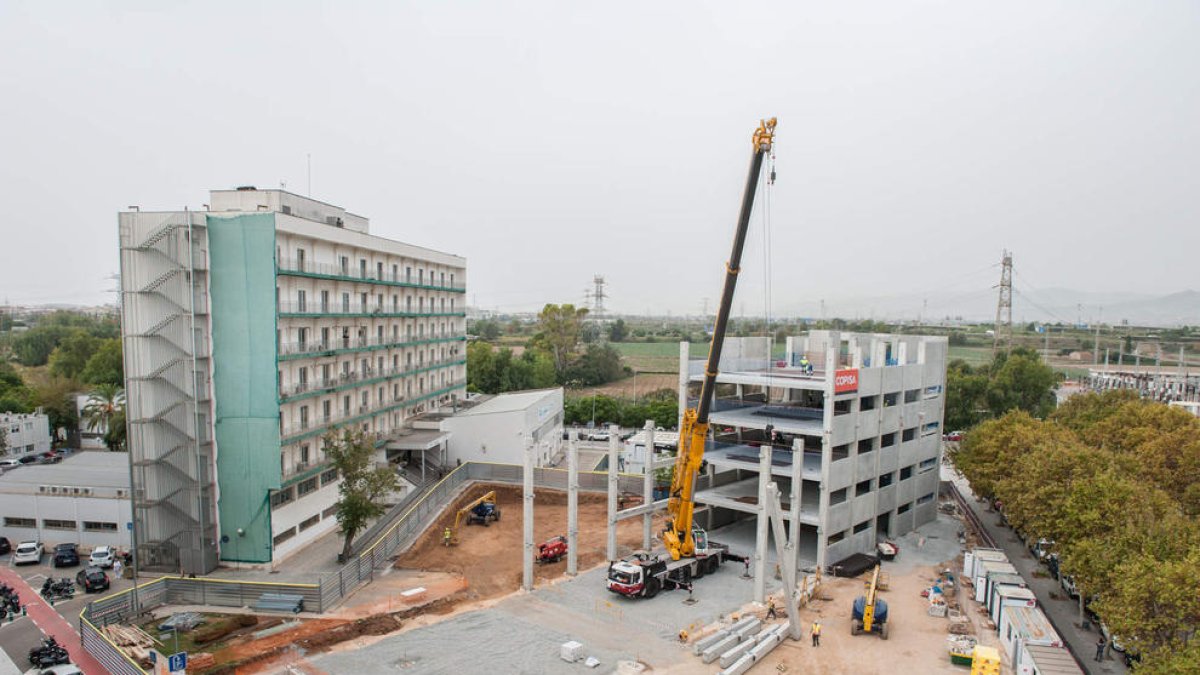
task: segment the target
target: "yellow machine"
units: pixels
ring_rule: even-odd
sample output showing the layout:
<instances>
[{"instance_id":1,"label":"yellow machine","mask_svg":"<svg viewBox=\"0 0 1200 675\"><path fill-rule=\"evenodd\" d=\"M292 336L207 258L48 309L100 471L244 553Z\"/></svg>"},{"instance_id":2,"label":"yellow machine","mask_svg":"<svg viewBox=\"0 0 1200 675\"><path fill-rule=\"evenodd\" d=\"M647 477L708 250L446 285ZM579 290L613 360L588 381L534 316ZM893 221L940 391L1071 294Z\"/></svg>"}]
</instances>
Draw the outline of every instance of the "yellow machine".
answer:
<instances>
[{"instance_id":1,"label":"yellow machine","mask_svg":"<svg viewBox=\"0 0 1200 675\"><path fill-rule=\"evenodd\" d=\"M886 640L888 636L888 610L886 602L878 596L880 580L880 566L876 565L865 595L856 599L853 605L852 614L852 635L875 632L882 638Z\"/></svg>"},{"instance_id":2,"label":"yellow machine","mask_svg":"<svg viewBox=\"0 0 1200 675\"><path fill-rule=\"evenodd\" d=\"M694 491L696 478L702 463L709 426L709 414L715 390L719 364L747 230L763 162L772 149L776 119L762 120L753 135L753 153L732 250L726 269L725 283L714 327L702 388L697 407L684 412L680 434L680 443L672 478L668 507L669 518L662 539L672 559L677 561L684 557L694 557L697 553L697 539L707 539L702 531L694 532Z\"/></svg>"},{"instance_id":3,"label":"yellow machine","mask_svg":"<svg viewBox=\"0 0 1200 675\"><path fill-rule=\"evenodd\" d=\"M457 534L465 518L468 525L478 523L488 526L489 522L500 520L501 513L496 503L496 491L489 491L463 507L457 512L453 529L447 528L443 534L443 543L447 546L457 542Z\"/></svg>"}]
</instances>

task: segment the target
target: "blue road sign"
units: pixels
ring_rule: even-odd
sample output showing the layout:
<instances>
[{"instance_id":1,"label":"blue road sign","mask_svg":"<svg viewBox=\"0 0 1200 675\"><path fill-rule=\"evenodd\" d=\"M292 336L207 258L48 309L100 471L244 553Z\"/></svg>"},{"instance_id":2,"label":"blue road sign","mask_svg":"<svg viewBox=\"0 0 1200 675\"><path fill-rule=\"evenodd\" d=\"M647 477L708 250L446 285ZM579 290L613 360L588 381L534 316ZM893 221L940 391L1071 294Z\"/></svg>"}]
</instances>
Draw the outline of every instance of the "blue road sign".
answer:
<instances>
[{"instance_id":1,"label":"blue road sign","mask_svg":"<svg viewBox=\"0 0 1200 675\"><path fill-rule=\"evenodd\" d=\"M133 527L133 525L132 521L127 521L127 530L132 531Z\"/></svg>"},{"instance_id":2,"label":"blue road sign","mask_svg":"<svg viewBox=\"0 0 1200 675\"><path fill-rule=\"evenodd\" d=\"M171 672L177 672L186 670L187 660L187 652L179 652L168 657L168 670Z\"/></svg>"}]
</instances>

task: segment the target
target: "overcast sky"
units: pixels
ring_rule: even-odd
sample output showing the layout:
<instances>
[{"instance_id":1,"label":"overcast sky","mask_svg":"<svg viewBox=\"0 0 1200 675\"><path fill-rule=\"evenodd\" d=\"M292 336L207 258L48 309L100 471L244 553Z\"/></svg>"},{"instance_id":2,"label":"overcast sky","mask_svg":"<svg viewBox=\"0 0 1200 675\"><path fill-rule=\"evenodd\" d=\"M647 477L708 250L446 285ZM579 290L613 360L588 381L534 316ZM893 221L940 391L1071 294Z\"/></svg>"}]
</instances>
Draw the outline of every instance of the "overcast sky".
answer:
<instances>
[{"instance_id":1,"label":"overcast sky","mask_svg":"<svg viewBox=\"0 0 1200 675\"><path fill-rule=\"evenodd\" d=\"M210 189L250 184L307 193L306 154L312 154L312 196L370 217L372 233L467 256L470 303L491 309L528 311L548 302L579 302L594 273L606 275L612 310L694 313L717 300L757 119L778 115L777 182L752 222L735 311L761 315L769 286L773 315L866 298L992 292L1002 248L1013 249L1019 287L1163 294L1196 287L1200 227L1200 4L1194 1L866 2L376 2L2 2L0 6L0 298L23 303L112 301L110 274L118 270L116 212L134 204L146 209L199 208Z\"/></svg>"}]
</instances>

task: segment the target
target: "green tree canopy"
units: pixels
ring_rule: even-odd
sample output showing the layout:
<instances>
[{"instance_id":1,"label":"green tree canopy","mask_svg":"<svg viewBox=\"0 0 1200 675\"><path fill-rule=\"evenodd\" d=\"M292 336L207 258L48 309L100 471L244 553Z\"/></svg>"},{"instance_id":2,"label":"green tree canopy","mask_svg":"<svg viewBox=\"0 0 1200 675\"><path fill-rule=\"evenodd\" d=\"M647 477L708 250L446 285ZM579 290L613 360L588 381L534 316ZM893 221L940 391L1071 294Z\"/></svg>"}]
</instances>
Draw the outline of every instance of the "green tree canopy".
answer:
<instances>
[{"instance_id":1,"label":"green tree canopy","mask_svg":"<svg viewBox=\"0 0 1200 675\"><path fill-rule=\"evenodd\" d=\"M539 332L534 341L537 346L543 347L551 354L556 370L560 373L564 372L581 339L583 321L589 311L585 308L577 308L571 304L558 305L547 304L538 316L538 328Z\"/></svg>"},{"instance_id":2,"label":"green tree canopy","mask_svg":"<svg viewBox=\"0 0 1200 675\"><path fill-rule=\"evenodd\" d=\"M100 348L102 341L81 329L76 329L62 339L49 358L50 372L56 376L73 379L79 379L92 355Z\"/></svg>"},{"instance_id":3,"label":"green tree canopy","mask_svg":"<svg viewBox=\"0 0 1200 675\"><path fill-rule=\"evenodd\" d=\"M95 385L110 384L124 387L122 341L118 338L104 340L88 360L80 376L84 382Z\"/></svg>"},{"instance_id":4,"label":"green tree canopy","mask_svg":"<svg viewBox=\"0 0 1200 675\"><path fill-rule=\"evenodd\" d=\"M342 479L339 489L339 498L335 506L337 519L344 539L342 557L347 560L351 554L354 536L386 511L383 499L398 488L398 480L394 471L389 468L376 468L373 461L374 446L367 435L358 429L343 429L329 431L325 436L325 454Z\"/></svg>"}]
</instances>

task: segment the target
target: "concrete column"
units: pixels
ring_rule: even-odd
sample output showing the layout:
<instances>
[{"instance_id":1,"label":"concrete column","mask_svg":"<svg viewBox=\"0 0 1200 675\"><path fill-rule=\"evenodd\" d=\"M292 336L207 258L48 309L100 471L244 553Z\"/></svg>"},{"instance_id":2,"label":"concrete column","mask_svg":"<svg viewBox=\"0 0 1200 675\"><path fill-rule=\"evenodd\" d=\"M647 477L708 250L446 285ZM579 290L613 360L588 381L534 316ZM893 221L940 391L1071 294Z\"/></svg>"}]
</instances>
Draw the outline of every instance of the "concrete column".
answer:
<instances>
[{"instance_id":1,"label":"concrete column","mask_svg":"<svg viewBox=\"0 0 1200 675\"><path fill-rule=\"evenodd\" d=\"M655 439L654 438L655 429L653 420L645 421L646 452L644 466L644 479L643 483L644 495L644 504L651 504L654 500L653 496L654 478ZM651 550L653 512L647 512L643 517L643 537L642 548L647 551Z\"/></svg>"},{"instance_id":2,"label":"concrete column","mask_svg":"<svg viewBox=\"0 0 1200 675\"><path fill-rule=\"evenodd\" d=\"M822 570L829 563L826 559L827 547L826 539L829 535L827 525L829 513L829 477L832 460L832 428L834 421L834 373L830 370L826 375L824 385L824 401L821 476L817 533L817 567ZM837 358L838 339L831 339L831 344L826 346L828 358ZM861 352L855 357L861 359Z\"/></svg>"},{"instance_id":3,"label":"concrete column","mask_svg":"<svg viewBox=\"0 0 1200 675\"><path fill-rule=\"evenodd\" d=\"M530 592L533 588L534 514L534 490L533 473L534 459L533 455L535 447L531 439L525 438L523 480L523 532L524 542L523 589Z\"/></svg>"},{"instance_id":4,"label":"concrete column","mask_svg":"<svg viewBox=\"0 0 1200 675\"><path fill-rule=\"evenodd\" d=\"M573 429L569 432L568 449L568 537L567 574L572 577L577 575L578 500L579 483L578 478L578 432Z\"/></svg>"},{"instance_id":5,"label":"concrete column","mask_svg":"<svg viewBox=\"0 0 1200 675\"><path fill-rule=\"evenodd\" d=\"M760 448L760 458L757 519L756 526L756 540L754 558L754 599L758 602L765 602L766 561L768 546L768 512L766 507L768 496L767 486L772 482L771 470L772 446L764 443Z\"/></svg>"},{"instance_id":6,"label":"concrete column","mask_svg":"<svg viewBox=\"0 0 1200 675\"><path fill-rule=\"evenodd\" d=\"M801 524L800 520L803 491L804 438L798 438L793 440L793 460L791 476L792 487L789 497L789 515L791 523L789 532L797 569L799 565Z\"/></svg>"},{"instance_id":7,"label":"concrete column","mask_svg":"<svg viewBox=\"0 0 1200 675\"><path fill-rule=\"evenodd\" d=\"M612 424L609 429L608 486L608 500L607 507L608 519L607 542L607 558L609 562L617 560L616 517L619 485L619 481L617 468L619 455L620 440L618 432L618 425Z\"/></svg>"}]
</instances>

